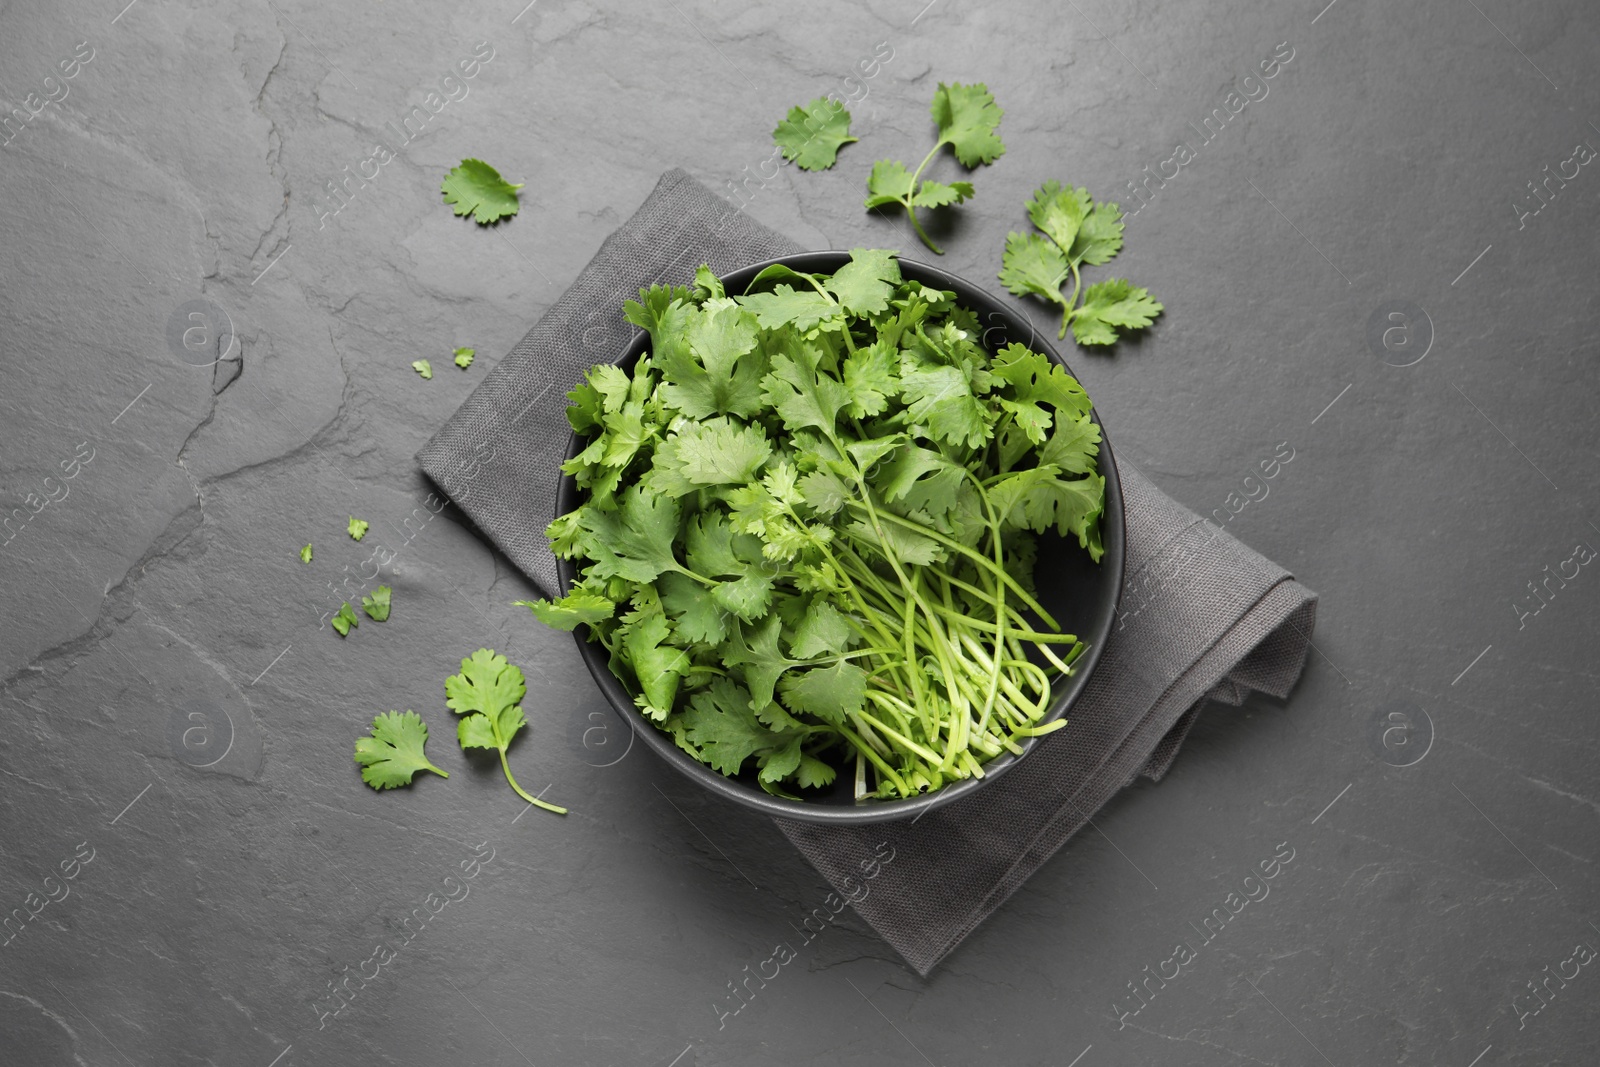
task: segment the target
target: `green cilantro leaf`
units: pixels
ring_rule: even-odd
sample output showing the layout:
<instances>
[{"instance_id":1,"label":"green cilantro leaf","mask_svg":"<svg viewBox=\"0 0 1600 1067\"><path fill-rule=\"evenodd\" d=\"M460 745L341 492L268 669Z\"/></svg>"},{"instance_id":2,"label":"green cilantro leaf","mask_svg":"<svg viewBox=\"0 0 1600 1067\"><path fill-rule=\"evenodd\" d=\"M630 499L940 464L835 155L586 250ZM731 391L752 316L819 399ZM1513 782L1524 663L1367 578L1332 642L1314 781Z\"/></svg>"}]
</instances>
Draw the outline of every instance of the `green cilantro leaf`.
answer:
<instances>
[{"instance_id":1,"label":"green cilantro leaf","mask_svg":"<svg viewBox=\"0 0 1600 1067\"><path fill-rule=\"evenodd\" d=\"M423 379L428 380L432 378L433 374L430 361L426 359L421 359L412 361L411 366Z\"/></svg>"},{"instance_id":2,"label":"green cilantro leaf","mask_svg":"<svg viewBox=\"0 0 1600 1067\"><path fill-rule=\"evenodd\" d=\"M785 657L778 648L782 619L774 613L755 624L733 626L723 655L728 666L742 668L744 681L750 692L750 708L763 708L772 702L776 683L780 676L792 667L799 666L802 662Z\"/></svg>"},{"instance_id":3,"label":"green cilantro leaf","mask_svg":"<svg viewBox=\"0 0 1600 1067\"><path fill-rule=\"evenodd\" d=\"M810 605L796 628L790 647L791 655L802 660L814 658L821 655L842 653L855 643L854 636L844 615L825 599L816 599Z\"/></svg>"},{"instance_id":4,"label":"green cilantro leaf","mask_svg":"<svg viewBox=\"0 0 1600 1067\"><path fill-rule=\"evenodd\" d=\"M968 167L992 163L1005 152L1005 147L996 131L1003 115L984 83L965 85L956 82L948 86L940 82L930 109L941 134L940 142L951 145L958 159Z\"/></svg>"},{"instance_id":5,"label":"green cilantro leaf","mask_svg":"<svg viewBox=\"0 0 1600 1067\"><path fill-rule=\"evenodd\" d=\"M772 455L771 446L759 425L742 425L723 415L703 422L689 424L668 440L658 452L656 461L674 468L692 487L742 483L750 481Z\"/></svg>"},{"instance_id":6,"label":"green cilantro leaf","mask_svg":"<svg viewBox=\"0 0 1600 1067\"><path fill-rule=\"evenodd\" d=\"M368 616L375 621L383 622L388 620L390 613L392 589L386 585L380 585L374 589L371 594L363 595L362 600L363 609Z\"/></svg>"},{"instance_id":7,"label":"green cilantro leaf","mask_svg":"<svg viewBox=\"0 0 1600 1067\"><path fill-rule=\"evenodd\" d=\"M868 675L861 668L848 661L840 660L829 666L787 673L778 684L784 702L793 712L810 714L833 725L843 724L848 714L863 710Z\"/></svg>"},{"instance_id":8,"label":"green cilantro leaf","mask_svg":"<svg viewBox=\"0 0 1600 1067\"><path fill-rule=\"evenodd\" d=\"M1085 187L1062 187L1060 183L1052 179L1044 183L1035 193L1027 208L1029 216L1035 227L1045 234L1065 255L1071 252L1081 225L1092 209L1092 198Z\"/></svg>"},{"instance_id":9,"label":"green cilantro leaf","mask_svg":"<svg viewBox=\"0 0 1600 1067\"><path fill-rule=\"evenodd\" d=\"M475 357L475 349L467 347L463 347L454 349L454 363L460 368L464 370L471 366Z\"/></svg>"},{"instance_id":10,"label":"green cilantro leaf","mask_svg":"<svg viewBox=\"0 0 1600 1067\"><path fill-rule=\"evenodd\" d=\"M637 487L624 492L619 512L585 509L579 524L588 535L580 544L595 561L594 572L598 577L619 577L638 582L648 582L664 571L679 569L672 547L682 513L675 498L648 493Z\"/></svg>"},{"instance_id":11,"label":"green cilantro leaf","mask_svg":"<svg viewBox=\"0 0 1600 1067\"><path fill-rule=\"evenodd\" d=\"M331 617L330 623L333 628L342 638L347 637L351 627L359 627L359 619L347 601L341 605L339 612Z\"/></svg>"},{"instance_id":12,"label":"green cilantro leaf","mask_svg":"<svg viewBox=\"0 0 1600 1067\"><path fill-rule=\"evenodd\" d=\"M794 774L799 767L803 756L801 749L803 737L796 737L781 749L769 751L758 759L759 778L762 783L776 783Z\"/></svg>"},{"instance_id":13,"label":"green cilantro leaf","mask_svg":"<svg viewBox=\"0 0 1600 1067\"><path fill-rule=\"evenodd\" d=\"M1151 297L1146 289L1137 287L1122 279L1110 279L1093 284L1085 291L1083 304L1073 313L1071 324L1076 341L1086 345L1106 345L1114 343L1118 337L1117 331L1147 327L1163 309L1162 305Z\"/></svg>"},{"instance_id":14,"label":"green cilantro leaf","mask_svg":"<svg viewBox=\"0 0 1600 1067\"><path fill-rule=\"evenodd\" d=\"M908 203L915 189L915 179L901 162L889 160L880 160L875 163L868 179L868 196L864 205L869 209L894 203Z\"/></svg>"},{"instance_id":15,"label":"green cilantro leaf","mask_svg":"<svg viewBox=\"0 0 1600 1067\"><path fill-rule=\"evenodd\" d=\"M999 279L1008 290L1017 295L1036 295L1057 303L1064 303L1060 288L1072 272L1065 254L1046 238L1035 234L1026 235L1013 232L1008 234Z\"/></svg>"},{"instance_id":16,"label":"green cilantro leaf","mask_svg":"<svg viewBox=\"0 0 1600 1067\"><path fill-rule=\"evenodd\" d=\"M1052 412L1041 406L1046 404L1070 417L1087 415L1091 404L1078 382L1061 366L1019 344L1011 344L996 357L990 372L1008 386L1001 403L1033 444L1043 444L1053 420ZM1041 457L1042 463L1051 461Z\"/></svg>"},{"instance_id":17,"label":"green cilantro leaf","mask_svg":"<svg viewBox=\"0 0 1600 1067\"><path fill-rule=\"evenodd\" d=\"M1069 251L1069 257L1076 263L1100 265L1110 260L1120 251L1123 243L1124 225L1119 205L1113 202L1102 202L1094 205L1093 210L1084 221Z\"/></svg>"},{"instance_id":18,"label":"green cilantro leaf","mask_svg":"<svg viewBox=\"0 0 1600 1067\"><path fill-rule=\"evenodd\" d=\"M306 543L298 553L300 559L303 564L308 564L312 562L313 554L311 543Z\"/></svg>"},{"instance_id":19,"label":"green cilantro leaf","mask_svg":"<svg viewBox=\"0 0 1600 1067\"><path fill-rule=\"evenodd\" d=\"M836 775L834 768L814 757L803 754L797 772L797 781L800 786L807 788L821 788L831 784L834 780Z\"/></svg>"},{"instance_id":20,"label":"green cilantro leaf","mask_svg":"<svg viewBox=\"0 0 1600 1067\"><path fill-rule=\"evenodd\" d=\"M767 729L752 710L748 691L728 680L718 677L709 687L694 694L684 715L688 738L700 751L711 766L726 776L737 774L745 761L759 752L786 747L798 739Z\"/></svg>"},{"instance_id":21,"label":"green cilantro leaf","mask_svg":"<svg viewBox=\"0 0 1600 1067\"><path fill-rule=\"evenodd\" d=\"M875 314L888 310L888 301L895 288L902 280L898 262L891 251L856 248L850 251L851 261L838 269L823 286L835 295L848 312L863 316Z\"/></svg>"},{"instance_id":22,"label":"green cilantro leaf","mask_svg":"<svg viewBox=\"0 0 1600 1067\"><path fill-rule=\"evenodd\" d=\"M635 618L623 629L622 646L624 656L639 680L648 708L660 713L655 718L664 718L672 706L680 680L688 671L691 663L685 651L667 643L672 636L671 627L663 614L658 609Z\"/></svg>"},{"instance_id":23,"label":"green cilantro leaf","mask_svg":"<svg viewBox=\"0 0 1600 1067\"><path fill-rule=\"evenodd\" d=\"M392 710L374 717L370 736L358 737L354 749L354 761L361 766L361 779L375 790L391 789L410 784L417 772L428 771L448 779L448 773L429 762L424 751L428 733L426 725L414 711L409 710L402 714Z\"/></svg>"},{"instance_id":24,"label":"green cilantro leaf","mask_svg":"<svg viewBox=\"0 0 1600 1067\"><path fill-rule=\"evenodd\" d=\"M798 291L786 283L777 285L772 292L755 293L737 297L736 302L754 312L761 328L771 330L786 325L793 325L797 330L805 331L838 314L841 307L826 295L812 290Z\"/></svg>"},{"instance_id":25,"label":"green cilantro leaf","mask_svg":"<svg viewBox=\"0 0 1600 1067\"><path fill-rule=\"evenodd\" d=\"M347 526L348 535L355 541L361 541L369 527L369 523L365 521L349 516Z\"/></svg>"},{"instance_id":26,"label":"green cilantro leaf","mask_svg":"<svg viewBox=\"0 0 1600 1067\"><path fill-rule=\"evenodd\" d=\"M822 96L801 107L795 105L773 131L774 144L782 150L783 156L807 171L828 169L835 164L839 147L859 139L849 135L851 116L839 103Z\"/></svg>"},{"instance_id":27,"label":"green cilantro leaf","mask_svg":"<svg viewBox=\"0 0 1600 1067\"><path fill-rule=\"evenodd\" d=\"M985 407L973 393L967 376L960 368L918 359L908 354L902 358L900 376L903 397L907 403L906 417L914 423L924 424L935 438L953 444L965 443L974 448L980 446L988 435L989 425Z\"/></svg>"},{"instance_id":28,"label":"green cilantro leaf","mask_svg":"<svg viewBox=\"0 0 1600 1067\"><path fill-rule=\"evenodd\" d=\"M448 173L441 186L444 201L454 206L454 213L458 216L472 215L478 224L486 225L517 214L520 207L517 192L524 185L507 183L495 168L477 158L467 158Z\"/></svg>"},{"instance_id":29,"label":"green cilantro leaf","mask_svg":"<svg viewBox=\"0 0 1600 1067\"><path fill-rule=\"evenodd\" d=\"M683 641L719 646L727 637L728 610L706 595L705 588L701 583L683 574L674 572L661 575L656 584L663 609L670 618L674 634Z\"/></svg>"},{"instance_id":30,"label":"green cilantro leaf","mask_svg":"<svg viewBox=\"0 0 1600 1067\"><path fill-rule=\"evenodd\" d=\"M767 403L776 411L791 432L814 427L829 435L833 434L838 413L851 399L846 386L819 369L816 352L803 345L791 349L791 354L777 354L772 357L772 371L763 379L763 396Z\"/></svg>"},{"instance_id":31,"label":"green cilantro leaf","mask_svg":"<svg viewBox=\"0 0 1600 1067\"><path fill-rule=\"evenodd\" d=\"M963 202L974 197L975 191L971 182L961 181L946 183L924 180L909 203L914 207L939 207Z\"/></svg>"},{"instance_id":32,"label":"green cilantro leaf","mask_svg":"<svg viewBox=\"0 0 1600 1067\"><path fill-rule=\"evenodd\" d=\"M611 618L615 610L615 603L606 597L582 590L577 590L555 601L544 599L535 602L525 601L513 601L516 605L528 607L535 617L544 624L560 630L570 631L580 624L594 624Z\"/></svg>"},{"instance_id":33,"label":"green cilantro leaf","mask_svg":"<svg viewBox=\"0 0 1600 1067\"><path fill-rule=\"evenodd\" d=\"M1076 418L1058 420L1055 431L1039 451L1039 462L1057 467L1063 473L1086 474L1095 472L1101 437L1099 426L1086 413Z\"/></svg>"},{"instance_id":34,"label":"green cilantro leaf","mask_svg":"<svg viewBox=\"0 0 1600 1067\"><path fill-rule=\"evenodd\" d=\"M480 649L461 661L461 673L447 678L445 684L446 704L458 717L458 739L462 749L483 748L497 750L506 779L516 793L529 803L559 814L566 814L567 809L552 805L526 793L512 776L506 754L512 740L526 723L520 703L527 690L521 670L490 649Z\"/></svg>"},{"instance_id":35,"label":"green cilantro leaf","mask_svg":"<svg viewBox=\"0 0 1600 1067\"><path fill-rule=\"evenodd\" d=\"M880 341L860 348L846 358L843 365L843 383L849 398L848 409L850 415L857 419L879 414L885 410L891 397L898 393L899 385L897 372L898 362L895 351Z\"/></svg>"}]
</instances>

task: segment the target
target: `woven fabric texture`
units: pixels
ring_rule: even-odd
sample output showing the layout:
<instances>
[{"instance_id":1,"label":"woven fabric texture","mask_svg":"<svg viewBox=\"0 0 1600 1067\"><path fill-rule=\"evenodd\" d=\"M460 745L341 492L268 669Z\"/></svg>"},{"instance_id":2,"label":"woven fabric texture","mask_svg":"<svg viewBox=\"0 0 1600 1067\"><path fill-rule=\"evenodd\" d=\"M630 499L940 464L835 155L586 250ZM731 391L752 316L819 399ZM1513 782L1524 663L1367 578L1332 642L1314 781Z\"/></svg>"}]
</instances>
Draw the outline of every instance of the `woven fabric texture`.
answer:
<instances>
[{"instance_id":1,"label":"woven fabric texture","mask_svg":"<svg viewBox=\"0 0 1600 1067\"><path fill-rule=\"evenodd\" d=\"M833 886L849 899L861 859L887 840L895 855L856 910L918 971L925 974L1009 897L1118 791L1140 773L1160 779L1208 698L1238 705L1253 691L1284 698L1302 671L1315 619L1316 597L1286 571L1163 494L1134 469L1121 463L1128 542L1124 592L1116 628L1067 726L990 786L912 822L840 828L778 820L779 828ZM570 442L563 397L590 366L619 354L634 332L619 314L622 302L653 281L683 282L702 261L719 273L799 250L799 246L734 210L680 169L666 172L639 210L610 238L560 298L417 455L422 467L497 546L546 593L558 595L557 571L542 530L554 516L558 468Z\"/></svg>"}]
</instances>

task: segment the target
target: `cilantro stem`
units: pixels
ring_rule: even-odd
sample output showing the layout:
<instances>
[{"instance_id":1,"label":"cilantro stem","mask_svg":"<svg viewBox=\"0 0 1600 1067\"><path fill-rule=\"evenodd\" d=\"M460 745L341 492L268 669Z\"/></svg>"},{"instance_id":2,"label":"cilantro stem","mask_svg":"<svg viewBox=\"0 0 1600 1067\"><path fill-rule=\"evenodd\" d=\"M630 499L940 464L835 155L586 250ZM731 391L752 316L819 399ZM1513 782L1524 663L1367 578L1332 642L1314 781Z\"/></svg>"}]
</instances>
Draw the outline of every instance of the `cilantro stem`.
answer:
<instances>
[{"instance_id":1,"label":"cilantro stem","mask_svg":"<svg viewBox=\"0 0 1600 1067\"><path fill-rule=\"evenodd\" d=\"M1075 315L1077 310L1076 306L1081 284L1081 279L1077 261L1069 260L1069 264L1073 280L1073 289L1070 297L1061 302L1065 309L1060 329L1058 333L1058 339L1064 339L1070 321Z\"/></svg>"},{"instance_id":2,"label":"cilantro stem","mask_svg":"<svg viewBox=\"0 0 1600 1067\"><path fill-rule=\"evenodd\" d=\"M910 529L966 556L999 578L1052 628L1058 628L1059 624L1014 578L1002 569L997 569L989 558L929 527L889 512L884 512L882 517L897 525ZM861 501L852 500L847 502L849 507L871 509L870 501L865 498Z\"/></svg>"},{"instance_id":3,"label":"cilantro stem","mask_svg":"<svg viewBox=\"0 0 1600 1067\"><path fill-rule=\"evenodd\" d=\"M499 750L500 760L506 779L518 795L529 803L558 814L568 814L568 809L545 802L526 792L517 782L512 773L507 760L506 750L502 746Z\"/></svg>"},{"instance_id":4,"label":"cilantro stem","mask_svg":"<svg viewBox=\"0 0 1600 1067\"><path fill-rule=\"evenodd\" d=\"M917 192L920 175L928 164L947 142L941 138L934 146L912 174L909 193L900 199L906 208L913 229L925 245L936 254L943 255L943 250L936 245L923 229L917 217L915 209L912 204Z\"/></svg>"}]
</instances>

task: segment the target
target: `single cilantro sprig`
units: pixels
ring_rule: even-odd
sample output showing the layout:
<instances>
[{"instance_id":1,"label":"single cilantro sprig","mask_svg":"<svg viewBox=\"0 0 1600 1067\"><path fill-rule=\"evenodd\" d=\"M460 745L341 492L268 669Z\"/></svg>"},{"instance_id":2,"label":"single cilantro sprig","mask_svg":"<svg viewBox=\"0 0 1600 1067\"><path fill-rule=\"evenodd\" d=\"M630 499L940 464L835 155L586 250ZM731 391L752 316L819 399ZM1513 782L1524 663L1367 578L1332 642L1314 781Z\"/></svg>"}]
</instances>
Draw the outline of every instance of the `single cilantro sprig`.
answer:
<instances>
[{"instance_id":1,"label":"single cilantro sprig","mask_svg":"<svg viewBox=\"0 0 1600 1067\"><path fill-rule=\"evenodd\" d=\"M458 216L472 215L478 224L486 225L517 214L520 208L517 192L524 185L507 183L495 168L481 160L469 157L450 171L441 186L444 202L454 205L454 213Z\"/></svg>"},{"instance_id":2,"label":"single cilantro sprig","mask_svg":"<svg viewBox=\"0 0 1600 1067\"><path fill-rule=\"evenodd\" d=\"M306 543L299 552L299 557L302 563L307 564L312 563L313 553L311 543Z\"/></svg>"},{"instance_id":3,"label":"single cilantro sprig","mask_svg":"<svg viewBox=\"0 0 1600 1067\"><path fill-rule=\"evenodd\" d=\"M358 519L352 516L348 516L347 531L348 535L355 541L361 541L368 529L370 524L364 520Z\"/></svg>"},{"instance_id":4,"label":"single cilantro sprig","mask_svg":"<svg viewBox=\"0 0 1600 1067\"><path fill-rule=\"evenodd\" d=\"M375 621L382 622L387 621L390 614L392 589L386 585L380 585L370 594L363 595L362 600L363 609L368 616Z\"/></svg>"},{"instance_id":5,"label":"single cilantro sprig","mask_svg":"<svg viewBox=\"0 0 1600 1067\"><path fill-rule=\"evenodd\" d=\"M566 814L568 809L547 803L528 793L516 782L507 762L507 751L513 738L527 724L519 703L527 691L522 671L491 649L480 649L461 661L461 673L446 679L447 706L458 715L458 738L462 749L483 748L497 750L506 779L516 793L529 803L559 814Z\"/></svg>"},{"instance_id":6,"label":"single cilantro sprig","mask_svg":"<svg viewBox=\"0 0 1600 1067\"><path fill-rule=\"evenodd\" d=\"M970 170L981 164L992 164L1006 149L996 130L1003 114L984 83L969 85L954 83L948 86L940 82L929 109L940 132L939 139L915 171L909 172L899 161L881 160L875 163L868 181L869 194L864 203L868 210L893 203L905 207L915 232L926 246L936 254L944 254L923 229L914 210L919 207L933 208L966 201L974 196L972 183L964 181L945 183L919 180L922 172L943 146L950 145L959 161Z\"/></svg>"},{"instance_id":7,"label":"single cilantro sprig","mask_svg":"<svg viewBox=\"0 0 1600 1067\"><path fill-rule=\"evenodd\" d=\"M427 726L414 711L409 710L402 714L392 710L374 717L370 736L361 737L355 742L354 761L361 765L361 779L375 790L391 789L411 784L416 773L426 770L448 779L448 773L429 762L424 752L428 734Z\"/></svg>"},{"instance_id":8,"label":"single cilantro sprig","mask_svg":"<svg viewBox=\"0 0 1600 1067\"><path fill-rule=\"evenodd\" d=\"M818 97L805 105L792 107L787 116L773 131L773 140L784 156L806 171L830 169L836 161L839 149L845 144L859 141L850 134L851 115L840 103L825 97Z\"/></svg>"},{"instance_id":9,"label":"single cilantro sprig","mask_svg":"<svg viewBox=\"0 0 1600 1067\"><path fill-rule=\"evenodd\" d=\"M1064 309L1059 335L1064 338L1070 325L1077 341L1084 345L1112 345L1121 331L1148 327L1164 309L1147 291L1121 279L1107 279L1092 284L1081 291L1080 265L1104 265L1122 248L1124 225L1117 202L1094 202L1086 188L1065 186L1051 179L1041 186L1028 204L1029 217L1039 233L1009 233L999 278L1014 295L1036 295ZM1070 276L1072 283L1071 295L1063 296L1062 287Z\"/></svg>"},{"instance_id":10,"label":"single cilantro sprig","mask_svg":"<svg viewBox=\"0 0 1600 1067\"><path fill-rule=\"evenodd\" d=\"M433 374L430 361L426 359L420 359L412 362L411 366L423 379L427 380L432 378Z\"/></svg>"},{"instance_id":11,"label":"single cilantro sprig","mask_svg":"<svg viewBox=\"0 0 1600 1067\"><path fill-rule=\"evenodd\" d=\"M455 365L464 370L471 366L475 357L475 349L468 347L455 348L453 355Z\"/></svg>"},{"instance_id":12,"label":"single cilantro sprig","mask_svg":"<svg viewBox=\"0 0 1600 1067\"><path fill-rule=\"evenodd\" d=\"M339 611L329 620L332 626L342 638L347 637L351 628L359 626L359 619L348 602L343 602Z\"/></svg>"}]
</instances>

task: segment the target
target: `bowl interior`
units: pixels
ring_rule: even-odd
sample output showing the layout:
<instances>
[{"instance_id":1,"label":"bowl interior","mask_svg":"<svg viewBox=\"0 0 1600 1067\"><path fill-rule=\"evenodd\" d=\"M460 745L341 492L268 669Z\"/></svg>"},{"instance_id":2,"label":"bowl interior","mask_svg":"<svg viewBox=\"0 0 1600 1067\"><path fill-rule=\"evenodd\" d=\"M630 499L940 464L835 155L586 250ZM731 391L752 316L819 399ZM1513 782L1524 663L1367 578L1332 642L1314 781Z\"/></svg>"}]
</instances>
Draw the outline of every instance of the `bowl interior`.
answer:
<instances>
[{"instance_id":1,"label":"bowl interior","mask_svg":"<svg viewBox=\"0 0 1600 1067\"><path fill-rule=\"evenodd\" d=\"M996 779L1044 739L1021 739L1022 756L1004 754L984 765L986 778L962 780L922 796L893 800L854 800L852 776L841 772L828 790L807 790L805 802L795 802L772 796L761 789L752 771L730 778L693 759L639 713L621 682L610 671L604 646L588 640L587 629L581 626L575 635L586 664L614 710L645 744L685 775L726 799L774 816L812 822L841 823L910 818L957 799ZM1040 603L1088 646L1076 661L1074 677L1056 685L1046 722L1064 715L1081 694L1111 633L1122 586L1125 542L1123 497L1110 443L1103 426L1099 468L1106 481L1106 504L1102 520L1103 560L1095 565L1084 550L1051 534L1041 536L1035 578ZM979 288L936 267L901 258L899 262L904 277L956 293L959 302L976 313L985 331L981 341L991 352L1017 341L1065 366L1047 338L1037 332L1027 318ZM805 273L832 272L850 260L847 251L805 252L741 268L722 278L729 294L741 294L759 271L776 262ZM580 504L580 493L572 477L563 474L555 514L563 514ZM622 353L616 364L628 370L648 348L649 336L640 332ZM557 560L563 590L577 580L575 561ZM583 447L575 434L567 452L568 459ZM1070 735L1071 725L1058 732Z\"/></svg>"}]
</instances>

